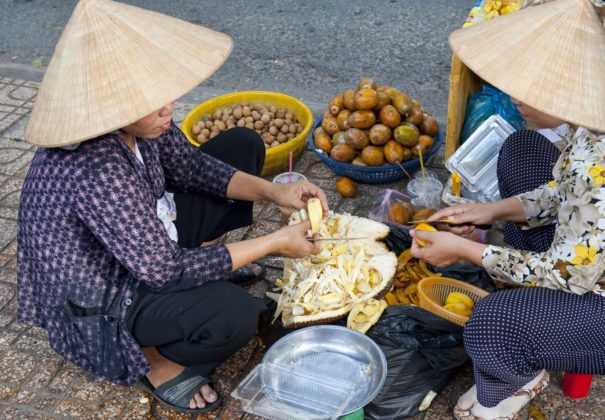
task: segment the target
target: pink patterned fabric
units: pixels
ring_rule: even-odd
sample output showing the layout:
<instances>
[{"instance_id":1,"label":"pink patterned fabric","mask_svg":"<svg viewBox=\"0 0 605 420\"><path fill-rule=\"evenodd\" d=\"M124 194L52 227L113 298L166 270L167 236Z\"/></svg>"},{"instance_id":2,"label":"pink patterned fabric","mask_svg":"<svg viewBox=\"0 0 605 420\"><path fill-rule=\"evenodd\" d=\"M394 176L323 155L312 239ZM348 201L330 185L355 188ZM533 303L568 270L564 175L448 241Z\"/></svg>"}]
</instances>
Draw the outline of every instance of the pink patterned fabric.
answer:
<instances>
[{"instance_id":1,"label":"pink patterned fabric","mask_svg":"<svg viewBox=\"0 0 605 420\"><path fill-rule=\"evenodd\" d=\"M146 165L140 163L133 152L115 135L107 135L85 142L75 150L40 149L36 152L22 190L18 234L18 296L20 321L47 328L52 348L70 361L94 373L124 385L135 383L148 369L147 362L125 325L126 314L136 287L142 282L159 292L170 286L172 291L193 288L209 281L221 280L232 268L231 256L224 245L193 249L183 249L170 239L156 213L156 200L163 195L165 188L186 192L198 192L225 198L228 183L235 172L234 168L201 152L190 144L175 124L157 140L139 139L139 147Z\"/></svg>"}]
</instances>

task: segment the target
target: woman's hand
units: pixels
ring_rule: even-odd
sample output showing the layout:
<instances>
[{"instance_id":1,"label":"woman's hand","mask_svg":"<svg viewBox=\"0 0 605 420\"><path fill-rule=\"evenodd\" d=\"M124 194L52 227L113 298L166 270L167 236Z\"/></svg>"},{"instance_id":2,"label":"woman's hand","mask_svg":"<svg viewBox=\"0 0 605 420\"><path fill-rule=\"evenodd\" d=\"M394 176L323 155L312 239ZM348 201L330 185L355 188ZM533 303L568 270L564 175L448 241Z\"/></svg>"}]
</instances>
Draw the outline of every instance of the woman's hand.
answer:
<instances>
[{"instance_id":1,"label":"woman's hand","mask_svg":"<svg viewBox=\"0 0 605 420\"><path fill-rule=\"evenodd\" d=\"M469 262L479 266L482 264L481 258L486 245L465 239L452 233L446 232L436 232L417 230L413 230L410 232L413 237L411 252L414 257L421 259L435 266L445 266L462 261ZM426 245L421 247L415 239L420 239L426 242Z\"/></svg>"},{"instance_id":2,"label":"woman's hand","mask_svg":"<svg viewBox=\"0 0 605 420\"><path fill-rule=\"evenodd\" d=\"M307 200L312 197L316 197L320 199L324 211L324 215L326 217L329 209L326 196L323 190L310 182L304 180L295 183L283 184L272 184L272 201L276 204L283 207L299 209L306 207Z\"/></svg>"},{"instance_id":3,"label":"woman's hand","mask_svg":"<svg viewBox=\"0 0 605 420\"><path fill-rule=\"evenodd\" d=\"M310 228L310 221L284 227L270 234L271 240L275 240L276 245L273 252L286 257L293 258L300 258L305 257L311 254L319 252L319 247L316 242L308 241L308 236Z\"/></svg>"},{"instance_id":4,"label":"woman's hand","mask_svg":"<svg viewBox=\"0 0 605 420\"><path fill-rule=\"evenodd\" d=\"M448 230L458 235L464 235L472 233L475 229L475 225L486 225L491 223L496 220L495 208L494 203L487 203L483 204L465 204L446 208L438 211L428 218L429 221L433 221L447 219L452 221ZM464 226L455 226L465 224Z\"/></svg>"}]
</instances>

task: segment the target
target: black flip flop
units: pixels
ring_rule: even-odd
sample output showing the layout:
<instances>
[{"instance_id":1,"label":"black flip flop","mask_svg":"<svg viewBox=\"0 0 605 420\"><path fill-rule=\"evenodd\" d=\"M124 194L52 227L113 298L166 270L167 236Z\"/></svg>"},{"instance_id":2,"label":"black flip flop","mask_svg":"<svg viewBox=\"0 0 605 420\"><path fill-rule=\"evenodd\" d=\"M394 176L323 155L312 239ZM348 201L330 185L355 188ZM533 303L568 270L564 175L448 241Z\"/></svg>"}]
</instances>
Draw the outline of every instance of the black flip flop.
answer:
<instances>
[{"instance_id":1,"label":"black flip flop","mask_svg":"<svg viewBox=\"0 0 605 420\"><path fill-rule=\"evenodd\" d=\"M256 261L251 263L261 267L261 271L257 276L252 269L245 265L232 272L227 276L226 280L234 284L241 286L247 286L254 283L259 280L263 278L266 272L266 269L264 265Z\"/></svg>"},{"instance_id":2,"label":"black flip flop","mask_svg":"<svg viewBox=\"0 0 605 420\"><path fill-rule=\"evenodd\" d=\"M150 383L146 376L139 380L136 386L153 395L155 399L163 405L180 412L191 414L200 414L210 412L219 406L222 402L222 395L215 390L218 397L216 401L212 403L206 402L206 407L193 409L188 408L189 404L195 393L199 391L202 386L210 382L210 380L189 368L185 368L179 375L156 388Z\"/></svg>"}]
</instances>

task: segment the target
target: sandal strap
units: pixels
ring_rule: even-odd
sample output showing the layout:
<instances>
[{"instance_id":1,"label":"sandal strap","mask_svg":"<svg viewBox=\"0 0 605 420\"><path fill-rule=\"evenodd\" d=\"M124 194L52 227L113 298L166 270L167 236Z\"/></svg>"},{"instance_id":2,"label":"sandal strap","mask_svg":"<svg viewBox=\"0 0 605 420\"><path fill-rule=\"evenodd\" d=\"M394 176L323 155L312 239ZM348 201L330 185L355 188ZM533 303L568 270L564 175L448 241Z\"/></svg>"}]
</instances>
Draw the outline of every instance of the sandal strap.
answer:
<instances>
[{"instance_id":1,"label":"sandal strap","mask_svg":"<svg viewBox=\"0 0 605 420\"><path fill-rule=\"evenodd\" d=\"M209 379L205 377L185 369L181 374L156 388L155 392L158 397L171 404L182 407L188 407L189 404L195 393L199 391L202 386L209 383Z\"/></svg>"}]
</instances>

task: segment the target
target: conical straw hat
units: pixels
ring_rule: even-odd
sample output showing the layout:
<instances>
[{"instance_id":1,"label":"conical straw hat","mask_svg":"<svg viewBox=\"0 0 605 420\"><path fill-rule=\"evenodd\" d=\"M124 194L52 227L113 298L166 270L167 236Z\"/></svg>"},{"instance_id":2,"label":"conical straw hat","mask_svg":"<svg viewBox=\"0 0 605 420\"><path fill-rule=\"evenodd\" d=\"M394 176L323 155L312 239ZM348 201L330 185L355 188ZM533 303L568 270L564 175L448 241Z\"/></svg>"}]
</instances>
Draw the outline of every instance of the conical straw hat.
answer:
<instances>
[{"instance_id":1,"label":"conical straw hat","mask_svg":"<svg viewBox=\"0 0 605 420\"><path fill-rule=\"evenodd\" d=\"M45 75L25 133L27 141L43 147L63 146L94 138L132 123L182 96L207 78L222 65L231 52L233 42L227 35L171 17L109 0L81 0L76 7L58 43Z\"/></svg>"},{"instance_id":2,"label":"conical straw hat","mask_svg":"<svg viewBox=\"0 0 605 420\"><path fill-rule=\"evenodd\" d=\"M603 24L589 0L558 0L527 8L513 14L497 17L493 20L455 31L450 36L450 44L455 54L474 72L486 81L515 98L540 111L576 125L605 132L605 32Z\"/></svg>"}]
</instances>

